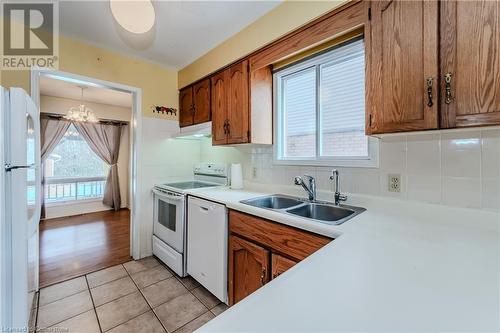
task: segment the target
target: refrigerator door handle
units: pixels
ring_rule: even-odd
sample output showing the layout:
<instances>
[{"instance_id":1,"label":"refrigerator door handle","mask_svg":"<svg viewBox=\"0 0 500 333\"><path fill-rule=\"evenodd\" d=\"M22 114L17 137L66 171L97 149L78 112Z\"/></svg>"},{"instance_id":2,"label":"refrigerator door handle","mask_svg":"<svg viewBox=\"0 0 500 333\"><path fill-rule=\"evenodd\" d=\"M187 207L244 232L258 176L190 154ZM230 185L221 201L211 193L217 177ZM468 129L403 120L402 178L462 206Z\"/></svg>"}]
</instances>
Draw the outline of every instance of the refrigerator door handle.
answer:
<instances>
[{"instance_id":1,"label":"refrigerator door handle","mask_svg":"<svg viewBox=\"0 0 500 333\"><path fill-rule=\"evenodd\" d=\"M5 171L7 172L18 169L22 169L26 168L26 169L35 167L35 165L34 164L30 165L19 165L13 166L7 163L4 167Z\"/></svg>"}]
</instances>

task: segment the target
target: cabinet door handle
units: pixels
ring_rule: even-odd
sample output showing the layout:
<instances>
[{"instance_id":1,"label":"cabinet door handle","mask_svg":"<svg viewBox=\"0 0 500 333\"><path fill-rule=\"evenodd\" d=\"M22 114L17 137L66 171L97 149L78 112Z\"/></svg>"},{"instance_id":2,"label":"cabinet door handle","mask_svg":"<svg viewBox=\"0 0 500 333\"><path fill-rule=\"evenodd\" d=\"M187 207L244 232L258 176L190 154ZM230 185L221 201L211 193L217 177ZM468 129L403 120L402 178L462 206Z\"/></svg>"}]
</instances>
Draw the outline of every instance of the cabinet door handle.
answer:
<instances>
[{"instance_id":1,"label":"cabinet door handle","mask_svg":"<svg viewBox=\"0 0 500 333\"><path fill-rule=\"evenodd\" d=\"M428 77L426 80L427 84L427 94L428 100L427 105L428 107L432 107L434 103L433 102L433 79L432 77Z\"/></svg>"},{"instance_id":2,"label":"cabinet door handle","mask_svg":"<svg viewBox=\"0 0 500 333\"><path fill-rule=\"evenodd\" d=\"M263 285L265 284L266 272L266 267L262 267L261 278L261 284Z\"/></svg>"},{"instance_id":3,"label":"cabinet door handle","mask_svg":"<svg viewBox=\"0 0 500 333\"><path fill-rule=\"evenodd\" d=\"M451 84L452 80L452 73L447 73L444 75L445 89L445 102L446 104L450 104L452 101L453 100Z\"/></svg>"},{"instance_id":4,"label":"cabinet door handle","mask_svg":"<svg viewBox=\"0 0 500 333\"><path fill-rule=\"evenodd\" d=\"M224 123L223 127L224 129L224 133L226 136L227 132L227 120L225 120Z\"/></svg>"},{"instance_id":5,"label":"cabinet door handle","mask_svg":"<svg viewBox=\"0 0 500 333\"><path fill-rule=\"evenodd\" d=\"M228 119L227 121L227 133L229 136L230 132L230 124Z\"/></svg>"},{"instance_id":6,"label":"cabinet door handle","mask_svg":"<svg viewBox=\"0 0 500 333\"><path fill-rule=\"evenodd\" d=\"M191 115L194 116L195 112L195 108L193 105L191 108Z\"/></svg>"}]
</instances>

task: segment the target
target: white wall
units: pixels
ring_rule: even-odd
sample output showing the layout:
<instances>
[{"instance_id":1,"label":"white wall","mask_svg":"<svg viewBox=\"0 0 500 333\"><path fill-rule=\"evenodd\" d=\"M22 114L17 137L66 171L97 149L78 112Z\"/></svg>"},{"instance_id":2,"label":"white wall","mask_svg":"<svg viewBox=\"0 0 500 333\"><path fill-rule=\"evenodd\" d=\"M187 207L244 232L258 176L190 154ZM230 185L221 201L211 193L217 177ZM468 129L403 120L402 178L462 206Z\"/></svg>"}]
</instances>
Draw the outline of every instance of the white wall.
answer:
<instances>
[{"instance_id":1,"label":"white wall","mask_svg":"<svg viewBox=\"0 0 500 333\"><path fill-rule=\"evenodd\" d=\"M383 137L380 142L380 168L340 168L342 191L350 193L357 193L454 206L496 210L500 210L500 129L486 129L440 131L424 133ZM210 139L205 139L202 145L202 160L209 160L213 158L222 161L243 163L244 175L246 180L262 183L293 185L293 176L308 174L317 177L318 189L332 190L332 182L328 179L333 167L306 167L273 165L272 146L257 147L249 145L235 148L225 147L210 147ZM402 179L401 193L388 192L388 174L400 174ZM256 168L256 177L253 176L252 168Z\"/></svg>"},{"instance_id":2,"label":"white wall","mask_svg":"<svg viewBox=\"0 0 500 333\"><path fill-rule=\"evenodd\" d=\"M188 140L170 139L171 134L178 132L179 127L177 121L166 120L142 117L142 143L140 155L141 156L138 179L140 179L137 190L139 200L136 204L141 206L141 213L139 227L139 233L141 241L140 248L141 257L152 255L153 211L153 199L152 190L155 184L175 180L186 178L191 178L193 173L193 166L200 161L201 154L200 149L200 141Z\"/></svg>"},{"instance_id":3,"label":"white wall","mask_svg":"<svg viewBox=\"0 0 500 333\"><path fill-rule=\"evenodd\" d=\"M120 192L122 203L122 208L128 207L129 183L129 167L130 145L130 126L126 126L123 131L120 146L119 157L117 165L120 188ZM102 204L101 200L92 200L84 202L73 202L66 204L49 204L46 208L46 217L51 218L75 215L105 210L109 210L109 207ZM99 118L126 121L130 122L132 113L131 108L127 108L105 104L85 102L88 107L92 109ZM40 102L40 108L41 112L61 114L65 114L70 107L78 106L82 101L65 98L41 95Z\"/></svg>"}]
</instances>

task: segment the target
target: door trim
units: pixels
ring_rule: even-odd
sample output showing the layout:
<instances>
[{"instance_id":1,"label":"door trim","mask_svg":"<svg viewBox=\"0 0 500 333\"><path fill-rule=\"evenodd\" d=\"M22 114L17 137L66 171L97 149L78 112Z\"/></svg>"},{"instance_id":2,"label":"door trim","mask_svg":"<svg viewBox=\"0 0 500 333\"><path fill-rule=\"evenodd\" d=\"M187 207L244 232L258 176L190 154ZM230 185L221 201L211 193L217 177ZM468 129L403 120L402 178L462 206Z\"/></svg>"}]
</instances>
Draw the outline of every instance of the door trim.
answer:
<instances>
[{"instance_id":1,"label":"door trim","mask_svg":"<svg viewBox=\"0 0 500 333\"><path fill-rule=\"evenodd\" d=\"M140 204L140 192L138 186L138 181L142 175L137 171L143 169L141 166L142 140L142 89L140 88L72 73L47 69L38 67L31 67L31 97L37 107L40 108L40 76L45 75L55 76L61 79L69 79L73 81L82 81L82 83L90 83L99 86L119 91L131 93L133 101L132 106L132 120L130 125L131 137L131 152L129 160L129 203L131 212L130 235L131 239L130 254L136 261L146 255L140 245L146 243L141 232L142 226L145 222L141 222L140 216L143 216L143 210L147 208Z\"/></svg>"}]
</instances>

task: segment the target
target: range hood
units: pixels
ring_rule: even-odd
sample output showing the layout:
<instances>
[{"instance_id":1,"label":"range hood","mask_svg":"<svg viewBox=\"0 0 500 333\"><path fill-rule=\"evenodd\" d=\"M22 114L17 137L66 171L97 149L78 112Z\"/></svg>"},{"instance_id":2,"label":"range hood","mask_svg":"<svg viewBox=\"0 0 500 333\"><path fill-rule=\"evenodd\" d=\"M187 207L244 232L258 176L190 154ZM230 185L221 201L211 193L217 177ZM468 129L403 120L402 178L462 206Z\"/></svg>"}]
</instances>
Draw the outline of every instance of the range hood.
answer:
<instances>
[{"instance_id":1,"label":"range hood","mask_svg":"<svg viewBox=\"0 0 500 333\"><path fill-rule=\"evenodd\" d=\"M207 137L211 137L212 129L212 121L200 124L179 128L179 132L172 135L171 138L183 139L198 140Z\"/></svg>"}]
</instances>

